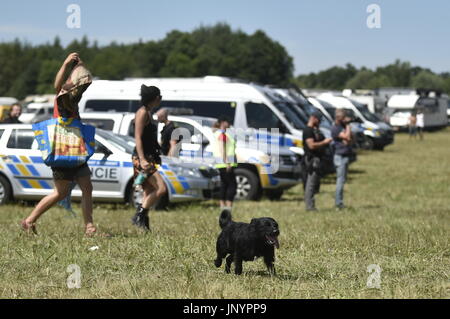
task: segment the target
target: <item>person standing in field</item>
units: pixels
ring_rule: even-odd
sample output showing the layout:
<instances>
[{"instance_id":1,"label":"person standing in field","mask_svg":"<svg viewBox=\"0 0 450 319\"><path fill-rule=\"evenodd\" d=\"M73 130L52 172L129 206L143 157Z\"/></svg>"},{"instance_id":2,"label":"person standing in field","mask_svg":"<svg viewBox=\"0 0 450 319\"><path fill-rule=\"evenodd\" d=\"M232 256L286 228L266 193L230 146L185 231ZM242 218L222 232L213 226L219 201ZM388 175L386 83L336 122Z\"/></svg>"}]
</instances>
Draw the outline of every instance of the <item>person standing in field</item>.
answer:
<instances>
[{"instance_id":1,"label":"person standing in field","mask_svg":"<svg viewBox=\"0 0 450 319\"><path fill-rule=\"evenodd\" d=\"M337 209L341 209L345 208L344 201L344 185L346 181L350 159L352 152L352 134L350 124L350 119L346 117L346 113L344 109L337 109L335 113L335 122L331 130L331 134L333 139L335 152L333 160L336 168L336 183L335 204Z\"/></svg>"},{"instance_id":2,"label":"person standing in field","mask_svg":"<svg viewBox=\"0 0 450 319\"><path fill-rule=\"evenodd\" d=\"M416 139L417 133L417 117L415 109L411 114L409 118L408 128L409 130L409 138L410 140L413 136L415 140Z\"/></svg>"},{"instance_id":3,"label":"person standing in field","mask_svg":"<svg viewBox=\"0 0 450 319\"><path fill-rule=\"evenodd\" d=\"M306 127L303 131L303 142L305 154L304 159L304 166L307 173L306 177L305 192L305 202L307 211L317 211L315 204L315 194L319 190L322 166L322 159L325 154L325 149L332 142L332 138L325 138L320 131L319 127L322 116L321 111L314 111L310 116Z\"/></svg>"},{"instance_id":4,"label":"person standing in field","mask_svg":"<svg viewBox=\"0 0 450 319\"><path fill-rule=\"evenodd\" d=\"M168 110L164 108L156 112L156 115L159 122L164 124L164 127L161 132L161 151L163 155L171 157L175 157L178 155L177 148L179 139L175 139L172 135L176 128L175 124L168 120Z\"/></svg>"},{"instance_id":5,"label":"person standing in field","mask_svg":"<svg viewBox=\"0 0 450 319\"><path fill-rule=\"evenodd\" d=\"M72 182L76 181L82 192L81 204L82 208L85 226L85 235L91 236L98 232L93 222L92 191L91 172L87 164L85 162L82 166L71 168L51 167L53 173L54 187L54 192L41 199L29 216L20 222L23 230L37 234L35 224L39 217L59 201L63 200L71 191ZM71 53L66 59L58 72L56 76L54 85L57 95L54 104L54 117L74 118L80 119L78 108L78 104L84 92L92 82L92 75L85 67L77 53Z\"/></svg>"},{"instance_id":6,"label":"person standing in field","mask_svg":"<svg viewBox=\"0 0 450 319\"><path fill-rule=\"evenodd\" d=\"M225 117L220 117L214 126L215 131L214 136L215 139L213 145L214 146L213 153L216 162L215 167L219 170L221 183L220 190L220 205L221 209L227 209L231 211L233 204L234 198L237 192L237 187L236 178L234 170L237 166L236 153L236 142L232 135L227 132L227 130L231 124L229 119Z\"/></svg>"},{"instance_id":7,"label":"person standing in field","mask_svg":"<svg viewBox=\"0 0 450 319\"><path fill-rule=\"evenodd\" d=\"M161 148L157 140L157 123L152 119L151 112L153 109L159 106L162 98L159 88L152 86L141 85L141 102L142 106L136 111L135 120L135 136L136 146L133 153L132 158L135 179L140 178L141 180L139 185L142 187L143 193L142 203L138 205L136 212L132 219L133 224L145 230L150 231L149 214L149 210L167 191L163 178L158 172L158 168L161 163L160 152L161 154Z\"/></svg>"},{"instance_id":8,"label":"person standing in field","mask_svg":"<svg viewBox=\"0 0 450 319\"><path fill-rule=\"evenodd\" d=\"M417 113L417 130L419 134L420 140L423 140L424 121L424 115L423 110L419 109Z\"/></svg>"}]
</instances>

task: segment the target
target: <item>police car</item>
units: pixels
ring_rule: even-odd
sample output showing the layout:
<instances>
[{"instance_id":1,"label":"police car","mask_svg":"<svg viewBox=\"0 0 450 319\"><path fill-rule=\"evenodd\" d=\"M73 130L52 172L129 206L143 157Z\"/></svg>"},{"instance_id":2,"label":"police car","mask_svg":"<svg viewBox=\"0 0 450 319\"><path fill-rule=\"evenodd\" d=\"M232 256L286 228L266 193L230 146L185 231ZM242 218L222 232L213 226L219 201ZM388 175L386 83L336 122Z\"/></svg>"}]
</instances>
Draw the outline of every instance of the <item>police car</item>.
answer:
<instances>
[{"instance_id":1,"label":"police car","mask_svg":"<svg viewBox=\"0 0 450 319\"><path fill-rule=\"evenodd\" d=\"M285 190L292 187L301 182L301 164L298 156L288 147L284 146L280 140L285 138L282 134L263 133L252 129L243 130L230 128L230 132L237 131L245 133L239 134L236 151L238 166L235 171L237 182L237 192L236 199L259 200L264 193L270 199L280 199ZM212 150L213 132L211 128L216 120L215 118L188 115L180 116L169 115L168 119L176 125L183 139L179 151L179 157L183 162L205 163L214 164ZM104 113L89 112L80 114L84 121L92 125L106 129L125 136L134 134L134 113ZM161 132L164 124L159 123L157 131ZM178 110L172 108L170 112ZM157 138L161 138L160 133ZM270 170L276 166L276 169Z\"/></svg>"},{"instance_id":2,"label":"police car","mask_svg":"<svg viewBox=\"0 0 450 319\"><path fill-rule=\"evenodd\" d=\"M1 124L0 129L0 205L12 199L37 200L53 191L52 170L45 165L37 146L31 126L27 124ZM121 136L105 130L96 129L96 151L89 161L88 164L92 172L93 194L94 201L111 202L126 202L135 203L140 194L133 191L133 168L131 160L131 156L134 146L134 141L131 137ZM168 191L167 195L158 202L158 208L163 208L170 202L175 202L207 199L219 187L220 181L217 171L210 166L200 165L193 163L185 163L163 156L159 170L166 184ZM81 197L81 191L76 187L72 193L72 197L76 199Z\"/></svg>"}]
</instances>

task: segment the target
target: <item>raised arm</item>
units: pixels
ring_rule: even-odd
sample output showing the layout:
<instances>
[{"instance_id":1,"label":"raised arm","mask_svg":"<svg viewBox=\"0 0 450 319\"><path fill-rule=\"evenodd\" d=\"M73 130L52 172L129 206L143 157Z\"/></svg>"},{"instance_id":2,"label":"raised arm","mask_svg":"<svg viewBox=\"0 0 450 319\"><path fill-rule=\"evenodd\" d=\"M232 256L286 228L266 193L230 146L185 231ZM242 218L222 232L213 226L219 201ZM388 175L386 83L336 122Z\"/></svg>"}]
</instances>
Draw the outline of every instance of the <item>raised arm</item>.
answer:
<instances>
[{"instance_id":1,"label":"raised arm","mask_svg":"<svg viewBox=\"0 0 450 319\"><path fill-rule=\"evenodd\" d=\"M55 78L54 87L56 91L56 93L59 93L66 79L67 74L71 67L74 62L77 63L81 61L79 57L78 53L72 53L70 54L69 54L65 61L64 61Z\"/></svg>"}]
</instances>

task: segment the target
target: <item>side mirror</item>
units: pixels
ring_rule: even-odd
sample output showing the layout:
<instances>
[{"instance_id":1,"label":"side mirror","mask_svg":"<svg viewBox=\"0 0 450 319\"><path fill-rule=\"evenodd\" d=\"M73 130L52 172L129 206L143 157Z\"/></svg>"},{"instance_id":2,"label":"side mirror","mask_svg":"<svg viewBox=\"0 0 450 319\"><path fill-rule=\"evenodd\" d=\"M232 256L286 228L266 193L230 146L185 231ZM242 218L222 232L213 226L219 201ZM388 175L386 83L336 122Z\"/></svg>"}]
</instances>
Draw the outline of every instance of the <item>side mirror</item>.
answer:
<instances>
[{"instance_id":1,"label":"side mirror","mask_svg":"<svg viewBox=\"0 0 450 319\"><path fill-rule=\"evenodd\" d=\"M107 158L114 153L110 150L106 148L104 148L103 153L105 157L106 158Z\"/></svg>"},{"instance_id":2,"label":"side mirror","mask_svg":"<svg viewBox=\"0 0 450 319\"><path fill-rule=\"evenodd\" d=\"M95 152L98 153L102 153L104 154L104 158L108 158L109 156L113 154L112 151L102 145L98 146Z\"/></svg>"}]
</instances>

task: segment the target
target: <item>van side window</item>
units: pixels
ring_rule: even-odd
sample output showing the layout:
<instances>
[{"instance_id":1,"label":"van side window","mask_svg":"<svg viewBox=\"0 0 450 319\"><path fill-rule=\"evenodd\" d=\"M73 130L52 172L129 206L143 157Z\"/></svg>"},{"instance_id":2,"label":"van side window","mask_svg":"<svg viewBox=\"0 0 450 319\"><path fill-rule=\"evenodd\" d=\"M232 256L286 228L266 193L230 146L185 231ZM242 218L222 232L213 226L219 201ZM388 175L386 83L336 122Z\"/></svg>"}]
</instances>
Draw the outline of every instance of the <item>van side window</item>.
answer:
<instances>
[{"instance_id":1,"label":"van side window","mask_svg":"<svg viewBox=\"0 0 450 319\"><path fill-rule=\"evenodd\" d=\"M118 112L129 112L130 108L131 101L129 100L88 100L86 103L85 107L85 111L104 112L109 112L113 111Z\"/></svg>"},{"instance_id":2,"label":"van side window","mask_svg":"<svg viewBox=\"0 0 450 319\"><path fill-rule=\"evenodd\" d=\"M7 144L7 148L12 149L31 149L31 147L33 143L35 138L34 134L32 130L24 130L14 129L11 133L10 137Z\"/></svg>"},{"instance_id":3,"label":"van side window","mask_svg":"<svg viewBox=\"0 0 450 319\"><path fill-rule=\"evenodd\" d=\"M216 119L222 116L226 116L233 121L235 116L236 106L236 102L209 101L167 101L163 100L161 103L161 107L170 107L191 109L193 113L192 115L208 117L216 118Z\"/></svg>"},{"instance_id":4,"label":"van side window","mask_svg":"<svg viewBox=\"0 0 450 319\"><path fill-rule=\"evenodd\" d=\"M176 134L189 132L190 137L189 135L190 141L182 138L187 136L178 135L175 137L184 143L201 144L205 144L209 143L208 139L196 128L192 125L187 123L181 122L174 122L176 127L180 129L186 129L183 131L181 130L177 131L177 129L173 132Z\"/></svg>"},{"instance_id":5,"label":"van side window","mask_svg":"<svg viewBox=\"0 0 450 319\"><path fill-rule=\"evenodd\" d=\"M114 127L114 120L106 119L83 119L83 123L86 124L88 124L101 129L112 131Z\"/></svg>"},{"instance_id":6,"label":"van side window","mask_svg":"<svg viewBox=\"0 0 450 319\"><path fill-rule=\"evenodd\" d=\"M245 107L248 127L256 129L265 129L278 128L280 131L280 133L287 133L287 129L278 117L270 110L268 106L264 104L258 103L246 102Z\"/></svg>"},{"instance_id":7,"label":"van side window","mask_svg":"<svg viewBox=\"0 0 450 319\"><path fill-rule=\"evenodd\" d=\"M2 136L4 131L3 129L0 129L0 140Z\"/></svg>"}]
</instances>

